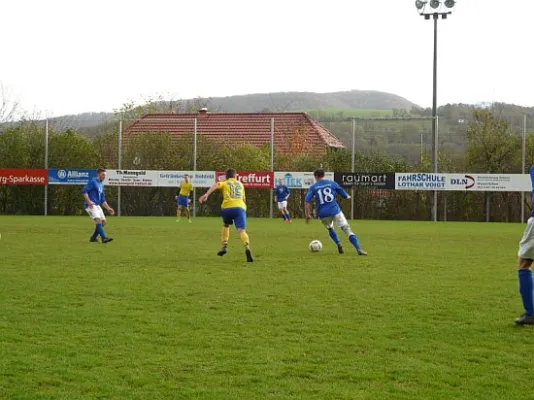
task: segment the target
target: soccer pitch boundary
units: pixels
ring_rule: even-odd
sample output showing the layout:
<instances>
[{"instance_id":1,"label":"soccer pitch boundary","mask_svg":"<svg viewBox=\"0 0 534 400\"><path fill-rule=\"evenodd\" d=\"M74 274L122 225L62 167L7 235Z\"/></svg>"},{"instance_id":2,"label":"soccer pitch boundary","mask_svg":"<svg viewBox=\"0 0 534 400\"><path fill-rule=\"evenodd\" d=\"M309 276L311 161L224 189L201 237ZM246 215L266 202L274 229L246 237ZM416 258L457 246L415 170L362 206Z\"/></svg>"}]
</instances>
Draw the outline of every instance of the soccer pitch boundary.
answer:
<instances>
[{"instance_id":1,"label":"soccer pitch boundary","mask_svg":"<svg viewBox=\"0 0 534 400\"><path fill-rule=\"evenodd\" d=\"M524 227L520 224L389 221L350 221L370 255L366 259L350 252L339 256L320 222L284 224L280 219L249 219L251 243L258 256L256 264L247 266L237 234L232 233L229 254L222 258L215 255L219 246L220 218L196 218L192 224L176 223L173 217L110 217L108 230L117 240L107 245L87 243L93 226L87 217L0 216L0 399L141 399L152 398L187 399L335 399L475 399L524 399L529 376L532 328L514 328L513 321L522 307L517 292L516 261L517 243ZM306 246L312 238L323 241L323 252L311 254Z\"/></svg>"}]
</instances>

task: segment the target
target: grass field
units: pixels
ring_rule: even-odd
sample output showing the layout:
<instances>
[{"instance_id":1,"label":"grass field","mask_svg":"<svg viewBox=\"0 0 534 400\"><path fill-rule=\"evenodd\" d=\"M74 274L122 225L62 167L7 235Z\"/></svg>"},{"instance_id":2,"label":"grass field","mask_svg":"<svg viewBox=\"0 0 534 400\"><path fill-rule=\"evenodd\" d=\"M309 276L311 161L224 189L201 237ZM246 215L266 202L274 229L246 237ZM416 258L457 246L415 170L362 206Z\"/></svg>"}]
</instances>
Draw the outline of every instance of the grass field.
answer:
<instances>
[{"instance_id":1,"label":"grass field","mask_svg":"<svg viewBox=\"0 0 534 400\"><path fill-rule=\"evenodd\" d=\"M350 108L346 109L340 108L329 108L331 109L307 110L305 111L309 113L314 114L319 113L320 115L324 115L335 116L340 113L343 113L344 116L348 118L353 117L358 117L362 118L367 117L383 117L392 115L392 110L386 110L364 109L360 109Z\"/></svg>"},{"instance_id":2,"label":"grass field","mask_svg":"<svg viewBox=\"0 0 534 400\"><path fill-rule=\"evenodd\" d=\"M523 226L516 224L420 223L412 222L353 222L353 226L371 256L361 258L350 252L340 256L319 223L285 225L279 220L250 220L250 235L257 262L247 265L235 232L228 256L218 259L219 219L196 219L193 224L176 223L173 218L111 218L108 231L116 240L108 245L87 243L91 227L88 218L54 217L0 217L0 399L470 399L509 399L530 398L534 329L513 327L513 319L523 311L517 291L515 256ZM324 252L312 255L306 247L311 239L322 239Z\"/></svg>"}]
</instances>

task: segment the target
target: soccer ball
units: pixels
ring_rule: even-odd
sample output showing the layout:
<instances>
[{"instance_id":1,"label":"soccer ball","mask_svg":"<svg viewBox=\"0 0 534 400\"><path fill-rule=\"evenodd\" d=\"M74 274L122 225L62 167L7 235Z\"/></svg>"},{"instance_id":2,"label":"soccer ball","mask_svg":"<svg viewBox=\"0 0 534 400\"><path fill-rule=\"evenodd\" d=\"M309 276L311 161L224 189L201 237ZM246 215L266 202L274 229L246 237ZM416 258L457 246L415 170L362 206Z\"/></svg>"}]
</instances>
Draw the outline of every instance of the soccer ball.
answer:
<instances>
[{"instance_id":1,"label":"soccer ball","mask_svg":"<svg viewBox=\"0 0 534 400\"><path fill-rule=\"evenodd\" d=\"M310 251L313 252L318 252L322 251L322 243L318 240L314 240L310 242L309 247Z\"/></svg>"}]
</instances>

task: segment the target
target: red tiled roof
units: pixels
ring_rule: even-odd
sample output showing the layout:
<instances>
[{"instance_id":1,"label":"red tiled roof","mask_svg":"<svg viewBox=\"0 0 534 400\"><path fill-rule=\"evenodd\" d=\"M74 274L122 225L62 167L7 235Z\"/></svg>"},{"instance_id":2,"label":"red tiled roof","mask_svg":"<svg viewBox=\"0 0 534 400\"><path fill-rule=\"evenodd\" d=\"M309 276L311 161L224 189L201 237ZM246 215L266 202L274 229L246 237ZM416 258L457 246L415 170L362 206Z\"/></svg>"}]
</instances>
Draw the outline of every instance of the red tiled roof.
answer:
<instances>
[{"instance_id":1,"label":"red tiled roof","mask_svg":"<svg viewBox=\"0 0 534 400\"><path fill-rule=\"evenodd\" d=\"M162 132L169 133L177 138L194 132L194 119L197 118L197 134L221 142L234 144L239 143L260 146L271 143L271 119L274 118L274 125L275 147L277 151L293 154L298 153L314 153L324 154L329 147L338 148L344 147L340 140L305 113L210 113L201 111L200 113L166 114L147 114L127 128L124 139L137 134Z\"/></svg>"}]
</instances>

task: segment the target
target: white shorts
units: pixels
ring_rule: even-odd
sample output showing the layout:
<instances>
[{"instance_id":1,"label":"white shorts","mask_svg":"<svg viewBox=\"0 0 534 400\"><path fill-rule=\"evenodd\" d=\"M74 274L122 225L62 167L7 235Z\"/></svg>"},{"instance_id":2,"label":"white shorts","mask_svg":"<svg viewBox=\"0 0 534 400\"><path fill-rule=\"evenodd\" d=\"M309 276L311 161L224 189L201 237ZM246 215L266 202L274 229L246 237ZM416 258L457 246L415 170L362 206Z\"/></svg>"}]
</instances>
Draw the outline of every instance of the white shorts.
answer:
<instances>
[{"instance_id":1,"label":"white shorts","mask_svg":"<svg viewBox=\"0 0 534 400\"><path fill-rule=\"evenodd\" d=\"M518 256L523 259L534 259L534 217L530 217L527 223L527 226L525 230L522 238L519 244L519 249Z\"/></svg>"},{"instance_id":2,"label":"white shorts","mask_svg":"<svg viewBox=\"0 0 534 400\"><path fill-rule=\"evenodd\" d=\"M101 206L94 205L92 208L87 208L85 209L88 214L92 220L98 219L105 220L106 220L106 218L102 209Z\"/></svg>"},{"instance_id":3,"label":"white shorts","mask_svg":"<svg viewBox=\"0 0 534 400\"><path fill-rule=\"evenodd\" d=\"M278 208L281 210L282 209L286 209L287 207L287 201L284 201L276 203L278 204Z\"/></svg>"},{"instance_id":4,"label":"white shorts","mask_svg":"<svg viewBox=\"0 0 534 400\"><path fill-rule=\"evenodd\" d=\"M326 217L327 218L322 218L321 221L326 228L330 229L334 227L334 223L340 228L348 225L347 219L346 218L343 213L342 211L334 216Z\"/></svg>"}]
</instances>

